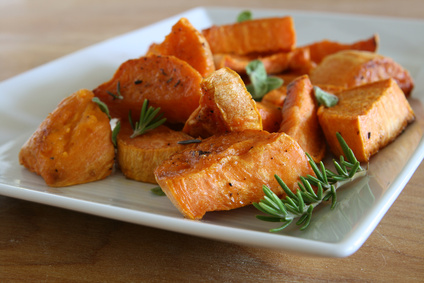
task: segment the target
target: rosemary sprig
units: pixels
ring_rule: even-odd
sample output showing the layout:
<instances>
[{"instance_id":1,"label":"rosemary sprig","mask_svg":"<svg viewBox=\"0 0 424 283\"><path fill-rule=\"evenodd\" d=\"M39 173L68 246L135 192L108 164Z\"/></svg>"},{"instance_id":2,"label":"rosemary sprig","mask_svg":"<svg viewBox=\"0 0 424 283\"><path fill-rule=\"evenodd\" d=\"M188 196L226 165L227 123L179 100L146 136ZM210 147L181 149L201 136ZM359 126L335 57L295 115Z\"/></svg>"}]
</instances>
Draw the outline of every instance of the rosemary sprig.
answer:
<instances>
[{"instance_id":1,"label":"rosemary sprig","mask_svg":"<svg viewBox=\"0 0 424 283\"><path fill-rule=\"evenodd\" d=\"M139 120L134 126L131 115L131 110L129 113L129 121L133 130L133 134L129 137L133 138L143 134L150 130L154 129L163 124L166 120L166 118L162 118L163 113L159 113L161 108L160 107L156 108L149 106L149 100L145 99L142 106Z\"/></svg>"},{"instance_id":2,"label":"rosemary sprig","mask_svg":"<svg viewBox=\"0 0 424 283\"><path fill-rule=\"evenodd\" d=\"M109 120L112 120L112 118L109 111L108 106L97 97L93 97L92 100L94 102L98 105L102 112L103 112L108 116ZM120 121L118 120L115 125L115 126L112 131L112 142L115 147L117 146L117 136L121 128Z\"/></svg>"},{"instance_id":3,"label":"rosemary sprig","mask_svg":"<svg viewBox=\"0 0 424 283\"><path fill-rule=\"evenodd\" d=\"M270 232L277 232L282 230L291 224L296 217L300 219L295 223L301 226L300 230L304 230L309 226L313 211L315 207L324 201L332 200L331 209L335 208L337 201L336 190L341 186L358 178L366 175L367 170L362 168L359 161L357 160L352 151L339 133L335 134L347 159L346 161L342 154L339 161L333 160L336 171L335 173L325 167L323 162L316 164L308 153L307 155L309 162L316 176L309 175L305 177L300 177L299 188L296 193L293 193L279 176L275 175L277 181L287 195L285 199L281 199L266 186L262 186L265 194L264 198L258 203L252 203L256 208L269 216L257 215L257 218L264 221L284 223L279 227L274 229L270 229ZM315 193L313 186L317 187Z\"/></svg>"},{"instance_id":4,"label":"rosemary sprig","mask_svg":"<svg viewBox=\"0 0 424 283\"><path fill-rule=\"evenodd\" d=\"M106 92L113 97L113 100L118 99L122 99L124 98L121 93L120 90L120 81L118 81L117 84L117 89L116 94L113 93L109 91Z\"/></svg>"}]
</instances>

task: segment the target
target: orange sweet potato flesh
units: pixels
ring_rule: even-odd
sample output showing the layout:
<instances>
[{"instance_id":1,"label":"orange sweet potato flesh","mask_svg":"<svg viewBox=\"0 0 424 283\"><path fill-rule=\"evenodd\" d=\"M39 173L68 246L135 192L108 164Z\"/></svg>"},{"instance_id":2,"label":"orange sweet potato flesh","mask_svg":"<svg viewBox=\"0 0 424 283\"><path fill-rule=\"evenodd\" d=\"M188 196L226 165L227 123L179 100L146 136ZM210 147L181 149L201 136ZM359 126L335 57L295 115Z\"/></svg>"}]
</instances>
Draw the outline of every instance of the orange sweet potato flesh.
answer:
<instances>
[{"instance_id":1,"label":"orange sweet potato flesh","mask_svg":"<svg viewBox=\"0 0 424 283\"><path fill-rule=\"evenodd\" d=\"M202 81L201 85L202 89L202 96L199 103L199 107L195 110L187 121L184 126L183 131L191 136L205 138L213 135L226 133L233 131L241 131L247 129L251 129L262 130L262 121L255 102L250 94L247 90L244 83L239 75L229 68L223 68L216 71Z\"/></svg>"},{"instance_id":2,"label":"orange sweet potato flesh","mask_svg":"<svg viewBox=\"0 0 424 283\"><path fill-rule=\"evenodd\" d=\"M183 150L185 146L177 143L181 141L192 139L189 135L179 131L174 131L163 125L160 126L142 135L131 138L133 130L128 122L121 123L121 128L117 138L117 158L120 169L127 178L142 182L155 183L154 169L165 160L169 158L173 153Z\"/></svg>"},{"instance_id":3,"label":"orange sweet potato flesh","mask_svg":"<svg viewBox=\"0 0 424 283\"><path fill-rule=\"evenodd\" d=\"M379 42L379 38L377 33L370 38L352 43L350 44L337 42L328 40L324 40L307 45L306 45L301 48L308 48L310 53L310 57L312 61L318 64L327 56L338 52L344 50L358 50L374 52L378 51Z\"/></svg>"},{"instance_id":4,"label":"orange sweet potato flesh","mask_svg":"<svg viewBox=\"0 0 424 283\"><path fill-rule=\"evenodd\" d=\"M279 88L272 90L266 94L264 96L261 101L262 102L269 103L278 106L283 106L285 98L286 98L287 94L287 86L284 84Z\"/></svg>"},{"instance_id":5,"label":"orange sweet potato flesh","mask_svg":"<svg viewBox=\"0 0 424 283\"><path fill-rule=\"evenodd\" d=\"M129 111L134 115L138 115L145 99L149 99L149 105L156 107L161 107L161 111L170 123L184 123L195 109L198 107L201 93L200 84L202 77L197 71L186 62L173 56L159 56L153 55L135 59L129 60L123 63L118 69L111 80L102 84L93 90L94 94L108 106L112 117L119 118L123 120L127 119ZM109 92L116 94L118 82L120 85L120 92L124 99L115 99ZM139 119L134 117L134 121Z\"/></svg>"},{"instance_id":6,"label":"orange sweet potato flesh","mask_svg":"<svg viewBox=\"0 0 424 283\"><path fill-rule=\"evenodd\" d=\"M325 155L326 143L318 120L317 113L318 106L314 97L313 87L307 75L304 75L291 82L287 88L287 96L284 102L282 120L280 131L284 132L296 140L305 152L311 155L312 159L316 162L321 161Z\"/></svg>"},{"instance_id":7,"label":"orange sweet potato flesh","mask_svg":"<svg viewBox=\"0 0 424 283\"><path fill-rule=\"evenodd\" d=\"M172 55L189 63L194 68L204 77L205 77L212 73L215 69L212 53L208 43L201 32L194 28L190 22L185 18L181 18L172 28L171 33L167 35L162 43L158 44L152 44L149 49L146 55Z\"/></svg>"},{"instance_id":8,"label":"orange sweet potato flesh","mask_svg":"<svg viewBox=\"0 0 424 283\"><path fill-rule=\"evenodd\" d=\"M414 86L413 80L408 71L390 58L368 51L346 50L325 57L322 61L311 73L310 78L313 84L322 84L338 86L349 88L373 82L390 78L394 78L406 96L409 96Z\"/></svg>"},{"instance_id":9,"label":"orange sweet potato flesh","mask_svg":"<svg viewBox=\"0 0 424 283\"><path fill-rule=\"evenodd\" d=\"M277 132L280 128L280 127L282 120L282 107L276 105L268 102L260 101L262 102L256 102L256 105L261 117L262 121L262 127L264 131L273 132Z\"/></svg>"},{"instance_id":10,"label":"orange sweet potato flesh","mask_svg":"<svg viewBox=\"0 0 424 283\"><path fill-rule=\"evenodd\" d=\"M172 156L155 170L156 181L172 202L187 219L201 219L207 211L229 210L245 206L258 201L264 196L262 189L264 184L281 197L284 192L274 179L274 174L279 175L291 190L297 190L297 182L300 175L313 174L304 152L292 138L283 133L269 133L265 131L248 130L240 132L232 132L228 134L219 136L213 136Z\"/></svg>"},{"instance_id":11,"label":"orange sweet potato flesh","mask_svg":"<svg viewBox=\"0 0 424 283\"><path fill-rule=\"evenodd\" d=\"M362 162L368 162L370 157L395 139L404 129L407 125L415 119L414 113L402 91L393 78L364 85L343 91L337 95L339 99L338 105L328 108L321 106L318 111L319 121L325 134L326 139L332 151L336 156L340 156L343 152L336 138L336 132L339 132L353 151L357 159Z\"/></svg>"},{"instance_id":12,"label":"orange sweet potato flesh","mask_svg":"<svg viewBox=\"0 0 424 283\"><path fill-rule=\"evenodd\" d=\"M41 176L49 187L62 187L85 183L103 179L112 173L115 155L115 150L111 140L111 129L108 116L101 111L96 103L92 102L93 94L90 90L80 90L61 101L57 107L42 123L21 149L19 156L20 163L31 171Z\"/></svg>"},{"instance_id":13,"label":"orange sweet potato flesh","mask_svg":"<svg viewBox=\"0 0 424 283\"><path fill-rule=\"evenodd\" d=\"M232 24L211 27L202 31L202 32L209 44L213 54L231 54L244 55L254 53L264 53L287 52L294 49L296 42L296 35L293 18L288 16L286 17L281 17L258 19L240 22Z\"/></svg>"}]
</instances>

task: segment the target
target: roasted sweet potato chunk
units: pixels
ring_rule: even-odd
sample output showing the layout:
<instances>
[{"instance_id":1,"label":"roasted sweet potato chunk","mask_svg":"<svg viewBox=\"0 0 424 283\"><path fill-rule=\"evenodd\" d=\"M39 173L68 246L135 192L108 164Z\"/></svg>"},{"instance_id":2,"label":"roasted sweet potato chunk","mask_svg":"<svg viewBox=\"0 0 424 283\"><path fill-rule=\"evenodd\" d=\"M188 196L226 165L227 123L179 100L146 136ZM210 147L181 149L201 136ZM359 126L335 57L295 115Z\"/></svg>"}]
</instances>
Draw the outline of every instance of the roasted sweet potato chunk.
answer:
<instances>
[{"instance_id":1,"label":"roasted sweet potato chunk","mask_svg":"<svg viewBox=\"0 0 424 283\"><path fill-rule=\"evenodd\" d=\"M262 122L260 114L257 109L255 101L247 90L244 83L238 74L229 68L223 68L216 71L202 81L201 85L202 89L202 96L200 100L199 106L192 114L185 124L183 131L192 136L205 138L217 134L221 134L233 131L241 131L247 129L251 129L262 130Z\"/></svg>"},{"instance_id":2,"label":"roasted sweet potato chunk","mask_svg":"<svg viewBox=\"0 0 424 283\"><path fill-rule=\"evenodd\" d=\"M324 84L344 87L349 88L389 78L395 79L399 86L408 97L414 86L413 80L408 71L390 58L368 51L346 50L325 57L322 61L311 73L310 78L313 84Z\"/></svg>"},{"instance_id":3,"label":"roasted sweet potato chunk","mask_svg":"<svg viewBox=\"0 0 424 283\"><path fill-rule=\"evenodd\" d=\"M327 56L344 50L360 50L364 51L375 52L378 50L379 42L379 38L377 33L370 38L352 43L342 43L328 40L324 40L306 45L301 47L309 49L310 57L312 61L318 64Z\"/></svg>"},{"instance_id":4,"label":"roasted sweet potato chunk","mask_svg":"<svg viewBox=\"0 0 424 283\"><path fill-rule=\"evenodd\" d=\"M185 148L177 142L192 139L190 136L182 132L172 130L167 127L162 125L142 135L131 138L133 131L129 123L122 123L120 132L117 137L117 151L118 163L121 170L126 177L133 180L152 183L156 183L154 173L154 169L171 155Z\"/></svg>"},{"instance_id":5,"label":"roasted sweet potato chunk","mask_svg":"<svg viewBox=\"0 0 424 283\"><path fill-rule=\"evenodd\" d=\"M173 56L159 56L153 55L135 59L129 60L123 63L118 69L111 80L100 85L93 92L98 97L109 107L110 112L113 117L123 120L127 119L129 111L134 115L139 114L144 100L148 99L151 106L160 108L169 123L184 123L195 109L198 107L201 93L200 84L202 77L197 71L186 62ZM111 94L117 95L119 89L122 98L117 98Z\"/></svg>"},{"instance_id":6,"label":"roasted sweet potato chunk","mask_svg":"<svg viewBox=\"0 0 424 283\"><path fill-rule=\"evenodd\" d=\"M318 106L315 100L314 95L313 87L307 74L296 79L289 84L287 88L287 96L284 102L280 131L287 134L297 141L304 151L311 155L312 159L316 162L321 161L325 154L326 143L318 120L317 113Z\"/></svg>"},{"instance_id":7,"label":"roasted sweet potato chunk","mask_svg":"<svg viewBox=\"0 0 424 283\"><path fill-rule=\"evenodd\" d=\"M179 153L172 155L170 159L163 162L155 171L156 180L171 201L187 219L201 219L207 211L228 210L248 205L254 202L258 202L264 195L262 189L263 185L267 186L277 194L282 196L284 192L274 178L274 174L279 175L292 191L297 190L297 182L300 176L313 174L304 152L292 138L283 133L269 133L265 131L248 130L240 132L232 132L228 134L219 136L213 136Z\"/></svg>"},{"instance_id":8,"label":"roasted sweet potato chunk","mask_svg":"<svg viewBox=\"0 0 424 283\"><path fill-rule=\"evenodd\" d=\"M23 146L19 154L19 162L31 171L41 176L49 186L58 187L68 186L90 182L105 178L112 173L115 155L115 150L111 138L111 129L108 116L102 112L96 103L92 101L93 93L88 90L80 90L61 101L55 110L43 121L39 127Z\"/></svg>"},{"instance_id":9,"label":"roasted sweet potato chunk","mask_svg":"<svg viewBox=\"0 0 424 283\"><path fill-rule=\"evenodd\" d=\"M213 54L231 54L244 55L254 53L262 54L264 53L287 52L294 49L296 42L296 36L293 18L289 16L282 17L258 19L245 21L232 24L211 27L202 31L211 48Z\"/></svg>"},{"instance_id":10,"label":"roasted sweet potato chunk","mask_svg":"<svg viewBox=\"0 0 424 283\"><path fill-rule=\"evenodd\" d=\"M146 55L171 55L187 62L194 68L204 77L205 77L212 73L215 69L212 53L208 43L201 32L194 28L186 18L181 18L172 28L171 33L167 35L162 43L156 44L152 44L149 49Z\"/></svg>"},{"instance_id":11,"label":"roasted sweet potato chunk","mask_svg":"<svg viewBox=\"0 0 424 283\"><path fill-rule=\"evenodd\" d=\"M414 113L409 104L402 91L392 78L364 85L344 91L338 94L339 100L338 105L328 108L321 106L318 111L318 117L328 143L333 153L337 156L343 154L340 146L336 138L336 132L339 132L353 151L358 160L362 162L367 162L372 155L376 153L397 137L410 122L414 120Z\"/></svg>"}]
</instances>

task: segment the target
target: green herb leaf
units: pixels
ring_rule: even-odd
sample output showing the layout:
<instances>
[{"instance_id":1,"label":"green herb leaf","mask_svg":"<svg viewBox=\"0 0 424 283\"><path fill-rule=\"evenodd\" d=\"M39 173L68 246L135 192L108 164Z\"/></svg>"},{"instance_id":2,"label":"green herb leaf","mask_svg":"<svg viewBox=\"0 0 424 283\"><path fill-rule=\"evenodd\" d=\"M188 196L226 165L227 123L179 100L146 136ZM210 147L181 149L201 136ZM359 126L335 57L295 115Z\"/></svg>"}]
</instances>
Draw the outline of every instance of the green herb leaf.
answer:
<instances>
[{"instance_id":1,"label":"green herb leaf","mask_svg":"<svg viewBox=\"0 0 424 283\"><path fill-rule=\"evenodd\" d=\"M119 122L118 120L112 132L112 142L115 147L117 147L117 136L121 128L120 120Z\"/></svg>"},{"instance_id":2,"label":"green herb leaf","mask_svg":"<svg viewBox=\"0 0 424 283\"><path fill-rule=\"evenodd\" d=\"M264 95L270 91L278 88L285 82L281 78L269 76L267 75L266 70L263 63L259 60L252 60L246 67L246 71L252 84L247 85L246 88L250 92L252 96L255 101L261 101Z\"/></svg>"},{"instance_id":3,"label":"green herb leaf","mask_svg":"<svg viewBox=\"0 0 424 283\"><path fill-rule=\"evenodd\" d=\"M277 232L282 230L292 223L293 219L299 218L296 224L300 226L300 230L306 229L309 225L311 221L313 209L318 205L324 201L331 200L331 209L334 209L337 203L337 197L336 190L343 185L355 179L366 175L367 171L361 168L359 161L357 161L352 151L338 132L337 137L347 157L349 162L345 162L342 155L339 162L334 161L337 172L333 172L325 168L324 164L320 161L320 167L317 166L309 154L306 154L316 177L309 175L305 177L300 177L301 181L298 182L299 188L296 193L292 192L278 175L275 175L276 180L286 193L286 199L281 199L267 187L263 185L264 197L259 203L252 203L256 209L270 216L256 215L257 218L264 221L277 222L283 223L280 227L268 230L271 232ZM312 186L317 186L317 193L312 190Z\"/></svg>"},{"instance_id":4,"label":"green herb leaf","mask_svg":"<svg viewBox=\"0 0 424 283\"><path fill-rule=\"evenodd\" d=\"M133 138L143 134L150 130L154 129L163 124L166 120L166 118L162 118L163 114L164 113L160 113L160 107L156 108L149 106L149 100L145 99L142 106L139 121L134 125L133 120L132 122L131 112L129 112L129 121L133 129L133 134L129 137Z\"/></svg>"},{"instance_id":5,"label":"green herb leaf","mask_svg":"<svg viewBox=\"0 0 424 283\"><path fill-rule=\"evenodd\" d=\"M199 139L190 139L188 140L179 141L176 143L184 145L189 144L196 143L200 143L203 141Z\"/></svg>"},{"instance_id":6,"label":"green herb leaf","mask_svg":"<svg viewBox=\"0 0 424 283\"><path fill-rule=\"evenodd\" d=\"M108 116L109 120L111 120L111 116L110 115L109 110L106 104L103 102L97 97L93 97L92 100L94 102L98 105L102 112L103 112Z\"/></svg>"},{"instance_id":7,"label":"green herb leaf","mask_svg":"<svg viewBox=\"0 0 424 283\"><path fill-rule=\"evenodd\" d=\"M237 18L237 22L241 22L249 20L252 20L252 15L251 11L247 10L246 10L244 11L243 11L239 14Z\"/></svg>"},{"instance_id":8,"label":"green herb leaf","mask_svg":"<svg viewBox=\"0 0 424 283\"><path fill-rule=\"evenodd\" d=\"M164 196L166 195L161 188L161 187L158 186L153 188L152 187L151 192L154 194L160 196Z\"/></svg>"},{"instance_id":9,"label":"green herb leaf","mask_svg":"<svg viewBox=\"0 0 424 283\"><path fill-rule=\"evenodd\" d=\"M313 86L314 93L319 105L323 105L326 107L332 107L338 104L338 97L335 95L330 93L323 90L317 86Z\"/></svg>"},{"instance_id":10,"label":"green herb leaf","mask_svg":"<svg viewBox=\"0 0 424 283\"><path fill-rule=\"evenodd\" d=\"M116 94L113 93L109 91L107 91L108 94L112 96L114 100L117 99L121 99L125 98L121 95L120 87L120 83L118 80L117 85L117 89Z\"/></svg>"}]
</instances>

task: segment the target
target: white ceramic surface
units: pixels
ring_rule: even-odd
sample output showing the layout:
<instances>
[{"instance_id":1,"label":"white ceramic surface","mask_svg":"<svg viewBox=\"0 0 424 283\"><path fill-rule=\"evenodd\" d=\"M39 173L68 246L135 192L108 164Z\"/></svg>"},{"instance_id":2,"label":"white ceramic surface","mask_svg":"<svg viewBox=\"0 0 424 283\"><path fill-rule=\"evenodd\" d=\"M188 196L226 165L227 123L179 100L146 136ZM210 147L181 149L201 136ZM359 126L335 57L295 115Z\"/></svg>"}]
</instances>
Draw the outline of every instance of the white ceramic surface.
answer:
<instances>
[{"instance_id":1,"label":"white ceramic surface","mask_svg":"<svg viewBox=\"0 0 424 283\"><path fill-rule=\"evenodd\" d=\"M116 68L125 60L143 55L150 43L162 41L173 25L181 16L187 17L196 28L202 29L214 24L232 23L242 8L196 8L157 23L92 46L39 67L0 83L0 194L133 223L224 241L322 256L337 257L348 256L358 250L372 232L404 187L424 157L424 144L422 140L424 111L421 104L424 98L424 21L364 16L277 10L252 10L255 18L280 15L292 15L295 21L299 45L325 39L348 42L364 39L377 32L381 40L379 53L391 57L409 70L415 79L416 85L410 101L417 115L417 120L393 143L373 157L369 165L370 176L341 189L338 194L339 204L333 212L325 204L316 209L310 227L302 233L294 224L276 235L267 231L277 226L272 223L263 222L256 219L257 210L250 206L232 211L208 213L201 221L185 220L167 198L154 195L150 192L151 185L127 180L118 172L103 181L65 188L48 188L39 176L29 172L18 164L18 154L20 147L48 114L65 97L81 88L92 89L112 76Z\"/></svg>"}]
</instances>

